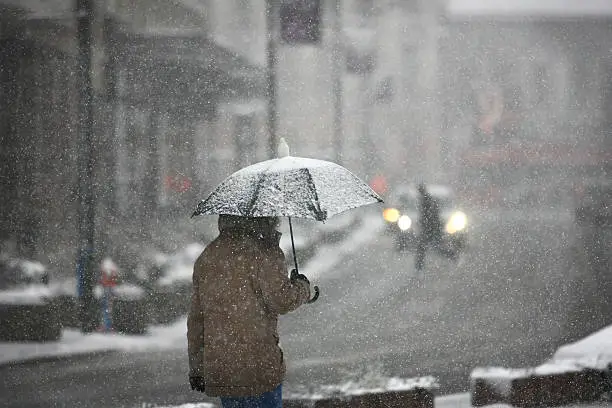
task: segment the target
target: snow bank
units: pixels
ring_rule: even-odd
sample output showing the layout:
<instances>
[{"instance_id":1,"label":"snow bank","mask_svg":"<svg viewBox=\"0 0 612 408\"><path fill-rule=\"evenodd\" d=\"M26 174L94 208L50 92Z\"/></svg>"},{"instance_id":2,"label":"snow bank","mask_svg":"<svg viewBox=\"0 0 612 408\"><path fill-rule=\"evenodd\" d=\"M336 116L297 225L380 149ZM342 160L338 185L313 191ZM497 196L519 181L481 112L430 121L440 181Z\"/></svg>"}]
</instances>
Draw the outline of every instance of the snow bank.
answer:
<instances>
[{"instance_id":1,"label":"snow bank","mask_svg":"<svg viewBox=\"0 0 612 408\"><path fill-rule=\"evenodd\" d=\"M605 328L590 335L576 342L560 347L553 356L553 360L560 361L573 359L588 364L598 364L612 363L612 325Z\"/></svg>"},{"instance_id":2,"label":"snow bank","mask_svg":"<svg viewBox=\"0 0 612 408\"><path fill-rule=\"evenodd\" d=\"M52 296L52 292L47 286L40 284L42 285L35 285L12 289L10 290L0 291L0 304L19 305L45 305Z\"/></svg>"},{"instance_id":3,"label":"snow bank","mask_svg":"<svg viewBox=\"0 0 612 408\"><path fill-rule=\"evenodd\" d=\"M186 317L170 325L164 326L154 326L150 328L148 335L142 336L134 336L111 333L98 333L84 334L77 330L64 330L60 341L46 343L28 343L0 342L0 363L27 360L38 358L115 350L136 352L147 351L177 349L186 349L187 345L186 336Z\"/></svg>"},{"instance_id":4,"label":"snow bank","mask_svg":"<svg viewBox=\"0 0 612 408\"><path fill-rule=\"evenodd\" d=\"M29 277L34 278L38 277L42 275L46 272L46 267L41 263L37 261L34 261L22 259L17 260L13 261L12 266L14 267L19 266L24 274Z\"/></svg>"}]
</instances>

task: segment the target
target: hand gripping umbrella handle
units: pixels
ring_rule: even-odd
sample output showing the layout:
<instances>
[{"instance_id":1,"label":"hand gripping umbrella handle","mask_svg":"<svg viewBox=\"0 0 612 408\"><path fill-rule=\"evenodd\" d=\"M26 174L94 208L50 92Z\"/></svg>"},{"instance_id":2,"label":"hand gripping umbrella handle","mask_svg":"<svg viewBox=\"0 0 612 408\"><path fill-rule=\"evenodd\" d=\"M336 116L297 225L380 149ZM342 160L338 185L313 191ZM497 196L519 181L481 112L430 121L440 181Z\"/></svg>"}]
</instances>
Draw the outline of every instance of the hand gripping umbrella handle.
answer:
<instances>
[{"instance_id":1,"label":"hand gripping umbrella handle","mask_svg":"<svg viewBox=\"0 0 612 408\"><path fill-rule=\"evenodd\" d=\"M308 303L314 303L319 297L320 291L318 286L314 286L314 295L311 299L306 302Z\"/></svg>"},{"instance_id":2,"label":"hand gripping umbrella handle","mask_svg":"<svg viewBox=\"0 0 612 408\"><path fill-rule=\"evenodd\" d=\"M294 269L296 276L298 273L298 266L296 254L293 234L293 230L292 226L291 217L288 217L290 230L292 249L294 261L295 269ZM319 288L318 286L314 286L314 288L313 288L315 292L314 296L309 300L308 299L307 303L314 303L319 297Z\"/></svg>"}]
</instances>

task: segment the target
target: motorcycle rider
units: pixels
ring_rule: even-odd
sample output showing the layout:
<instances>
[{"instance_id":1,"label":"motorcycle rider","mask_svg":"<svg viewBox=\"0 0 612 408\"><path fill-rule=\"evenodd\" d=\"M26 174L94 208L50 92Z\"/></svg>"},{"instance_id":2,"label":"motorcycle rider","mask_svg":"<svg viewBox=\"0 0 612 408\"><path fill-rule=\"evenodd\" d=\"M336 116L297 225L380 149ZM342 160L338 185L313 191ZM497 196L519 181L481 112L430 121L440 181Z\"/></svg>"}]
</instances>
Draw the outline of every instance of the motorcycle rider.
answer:
<instances>
[{"instance_id":1,"label":"motorcycle rider","mask_svg":"<svg viewBox=\"0 0 612 408\"><path fill-rule=\"evenodd\" d=\"M417 249L415 257L415 267L419 275L424 266L425 258L425 253L428 246L439 248L442 239L442 235L439 204L431 195L427 190L425 184L420 182L417 189L419 202L418 204L420 232L417 241Z\"/></svg>"}]
</instances>

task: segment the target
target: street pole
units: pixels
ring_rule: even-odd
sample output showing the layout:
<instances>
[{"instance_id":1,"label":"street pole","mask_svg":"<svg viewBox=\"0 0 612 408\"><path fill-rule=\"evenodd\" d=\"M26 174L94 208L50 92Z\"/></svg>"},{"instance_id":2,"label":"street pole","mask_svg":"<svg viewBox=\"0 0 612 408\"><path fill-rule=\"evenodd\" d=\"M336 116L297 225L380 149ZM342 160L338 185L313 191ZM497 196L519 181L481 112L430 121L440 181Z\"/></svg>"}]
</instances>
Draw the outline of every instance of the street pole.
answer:
<instances>
[{"instance_id":1,"label":"street pole","mask_svg":"<svg viewBox=\"0 0 612 408\"><path fill-rule=\"evenodd\" d=\"M277 19L278 13L277 0L266 0L266 15L267 37L267 95L268 99L267 114L267 124L269 136L268 154L270 159L276 157L277 146L278 142L277 129L278 116L277 107L277 44L278 34Z\"/></svg>"},{"instance_id":2,"label":"street pole","mask_svg":"<svg viewBox=\"0 0 612 408\"><path fill-rule=\"evenodd\" d=\"M424 155L425 162L422 167L427 173L427 178L434 181L439 177L441 168L440 157L440 138L441 128L439 122L440 118L439 101L437 94L438 83L437 79L438 65L438 15L439 5L434 1L422 0L423 12L421 19L421 25L423 29L423 41L419 53L419 59L421 66L419 77L422 99L424 129L423 130Z\"/></svg>"},{"instance_id":3,"label":"street pole","mask_svg":"<svg viewBox=\"0 0 612 408\"><path fill-rule=\"evenodd\" d=\"M97 329L99 309L94 295L95 275L94 250L94 221L93 170L94 158L93 135L93 91L91 62L92 58L92 28L94 9L93 0L76 0L76 10L78 50L77 81L79 94L78 151L78 236L79 244L77 266L78 291L80 310L81 331L86 332L91 332Z\"/></svg>"},{"instance_id":4,"label":"street pole","mask_svg":"<svg viewBox=\"0 0 612 408\"><path fill-rule=\"evenodd\" d=\"M333 46L332 57L333 61L332 72L334 112L333 130L334 132L333 143L336 163L342 164L343 158L343 146L344 142L343 127L343 97L342 74L344 67L344 52L342 40L342 0L335 0L335 13L333 25Z\"/></svg>"}]
</instances>

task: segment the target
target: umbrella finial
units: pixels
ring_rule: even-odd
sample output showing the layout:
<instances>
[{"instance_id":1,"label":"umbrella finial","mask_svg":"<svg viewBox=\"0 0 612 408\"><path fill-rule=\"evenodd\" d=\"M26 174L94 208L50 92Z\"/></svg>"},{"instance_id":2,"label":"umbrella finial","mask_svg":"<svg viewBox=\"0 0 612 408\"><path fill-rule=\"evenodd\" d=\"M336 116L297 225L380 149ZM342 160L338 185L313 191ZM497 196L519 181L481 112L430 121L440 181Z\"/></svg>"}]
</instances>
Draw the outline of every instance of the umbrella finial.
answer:
<instances>
[{"instance_id":1,"label":"umbrella finial","mask_svg":"<svg viewBox=\"0 0 612 408\"><path fill-rule=\"evenodd\" d=\"M277 155L279 158L286 157L290 155L289 147L286 141L282 136L279 141L278 147L277 150Z\"/></svg>"}]
</instances>

